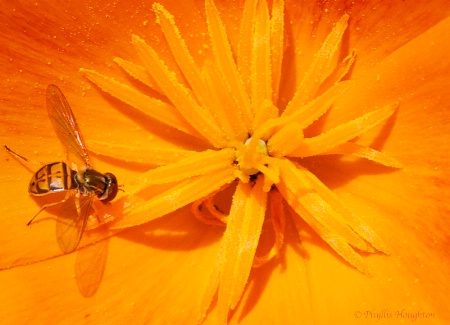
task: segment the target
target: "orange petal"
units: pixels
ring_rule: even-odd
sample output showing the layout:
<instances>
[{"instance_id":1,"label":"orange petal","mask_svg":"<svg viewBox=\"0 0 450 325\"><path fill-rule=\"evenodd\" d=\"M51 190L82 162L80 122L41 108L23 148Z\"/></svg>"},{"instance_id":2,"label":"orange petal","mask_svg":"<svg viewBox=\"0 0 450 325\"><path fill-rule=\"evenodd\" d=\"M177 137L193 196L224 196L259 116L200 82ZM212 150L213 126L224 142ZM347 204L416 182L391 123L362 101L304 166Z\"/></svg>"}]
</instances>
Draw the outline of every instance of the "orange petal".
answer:
<instances>
[{"instance_id":1,"label":"orange petal","mask_svg":"<svg viewBox=\"0 0 450 325\"><path fill-rule=\"evenodd\" d=\"M193 274L204 274L217 254L219 240L222 234L221 229L213 229L200 223L189 213L189 209L183 209L164 219L163 223L156 221L150 224L125 231L118 237L114 237L109 240L107 261L103 277L95 297L88 299L79 294L74 278L76 261L76 257L73 253L39 263L0 272L0 281L5 284L0 293L0 299L6 308L0 310L2 321L8 323L20 323L30 319L37 323L53 322L58 323L68 322L75 323L95 322L109 319L113 322L125 322L131 318L140 323L163 323L169 319L180 324L193 324L198 300L192 299L192 294L205 285L208 279L204 276L193 276ZM150 301L160 300L172 302L165 304L152 303L144 314L141 308ZM59 305L71 306L71 312L54 307ZM110 306L114 306L114 315L109 315ZM124 304L123 296L129 297L128 301ZM35 312L46 306L46 311ZM193 273L185 271L189 268Z\"/></svg>"}]
</instances>

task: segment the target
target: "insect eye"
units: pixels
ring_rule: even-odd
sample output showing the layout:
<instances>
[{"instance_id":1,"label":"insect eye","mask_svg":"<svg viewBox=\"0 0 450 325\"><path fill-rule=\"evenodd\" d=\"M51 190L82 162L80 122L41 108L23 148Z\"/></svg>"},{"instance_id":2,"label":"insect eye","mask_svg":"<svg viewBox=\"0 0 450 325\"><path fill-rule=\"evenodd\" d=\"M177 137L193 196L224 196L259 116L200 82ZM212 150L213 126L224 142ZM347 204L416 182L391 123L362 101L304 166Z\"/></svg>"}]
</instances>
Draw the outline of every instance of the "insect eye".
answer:
<instances>
[{"instance_id":1,"label":"insect eye","mask_svg":"<svg viewBox=\"0 0 450 325\"><path fill-rule=\"evenodd\" d=\"M105 203L110 201L114 199L116 196L118 191L118 187L117 178L111 173L106 173L105 176L106 176L108 180L108 184L107 189L108 193L106 197L101 201Z\"/></svg>"}]
</instances>

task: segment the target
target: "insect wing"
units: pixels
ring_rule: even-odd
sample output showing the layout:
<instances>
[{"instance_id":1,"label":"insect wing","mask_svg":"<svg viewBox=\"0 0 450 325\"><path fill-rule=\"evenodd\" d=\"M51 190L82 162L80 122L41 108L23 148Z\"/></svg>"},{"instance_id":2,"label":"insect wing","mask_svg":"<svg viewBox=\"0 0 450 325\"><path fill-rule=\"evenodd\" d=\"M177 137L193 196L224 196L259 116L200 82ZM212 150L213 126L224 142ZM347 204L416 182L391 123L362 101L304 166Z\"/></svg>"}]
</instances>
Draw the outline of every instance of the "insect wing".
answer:
<instances>
[{"instance_id":1,"label":"insect wing","mask_svg":"<svg viewBox=\"0 0 450 325\"><path fill-rule=\"evenodd\" d=\"M75 277L78 288L81 294L85 297L91 297L96 293L101 283L103 276L106 264L109 239L105 239L79 250L77 254L75 265Z\"/></svg>"},{"instance_id":2,"label":"insect wing","mask_svg":"<svg viewBox=\"0 0 450 325\"><path fill-rule=\"evenodd\" d=\"M86 227L87 221L91 211L91 207L94 196L94 194L86 196L83 195L79 196L71 194L62 205L58 215L56 226L56 234L58 243L61 249L65 253L70 253L76 249L81 239Z\"/></svg>"},{"instance_id":3,"label":"insect wing","mask_svg":"<svg viewBox=\"0 0 450 325\"><path fill-rule=\"evenodd\" d=\"M48 114L55 130L57 133L61 141L68 151L71 160L80 166L80 162L87 167L91 167L85 144L77 123L72 111L65 97L61 91L57 86L50 84L47 89L47 106Z\"/></svg>"}]
</instances>

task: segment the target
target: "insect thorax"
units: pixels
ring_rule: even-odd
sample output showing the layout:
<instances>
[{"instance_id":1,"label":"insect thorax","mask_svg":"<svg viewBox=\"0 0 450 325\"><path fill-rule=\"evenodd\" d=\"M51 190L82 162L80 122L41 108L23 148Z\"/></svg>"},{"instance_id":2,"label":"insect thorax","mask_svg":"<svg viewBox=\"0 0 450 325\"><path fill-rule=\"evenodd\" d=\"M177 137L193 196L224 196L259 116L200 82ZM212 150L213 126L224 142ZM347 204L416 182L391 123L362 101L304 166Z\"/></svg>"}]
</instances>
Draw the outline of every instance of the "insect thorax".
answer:
<instances>
[{"instance_id":1,"label":"insect thorax","mask_svg":"<svg viewBox=\"0 0 450 325\"><path fill-rule=\"evenodd\" d=\"M116 193L112 193L117 186L117 182L114 175L108 173L104 174L98 172L92 169L87 169L78 173L75 179L78 182L80 191L82 194L95 193L100 200L104 200L108 199L108 201L115 197Z\"/></svg>"}]
</instances>

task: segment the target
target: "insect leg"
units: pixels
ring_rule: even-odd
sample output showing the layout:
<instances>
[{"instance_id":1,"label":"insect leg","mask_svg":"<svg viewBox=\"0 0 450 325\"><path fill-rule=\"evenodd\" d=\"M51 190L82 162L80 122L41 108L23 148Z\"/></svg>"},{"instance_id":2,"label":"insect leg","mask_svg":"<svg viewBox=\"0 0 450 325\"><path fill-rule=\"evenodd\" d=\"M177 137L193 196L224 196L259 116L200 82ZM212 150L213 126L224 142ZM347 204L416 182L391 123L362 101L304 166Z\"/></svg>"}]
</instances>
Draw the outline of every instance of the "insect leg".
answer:
<instances>
[{"instance_id":1,"label":"insect leg","mask_svg":"<svg viewBox=\"0 0 450 325\"><path fill-rule=\"evenodd\" d=\"M41 208L33 217L27 224L27 226L30 226L34 219L44 210L49 207L50 207L66 202L69 196L69 194L62 200L57 202L51 203L46 204L41 207Z\"/></svg>"}]
</instances>

